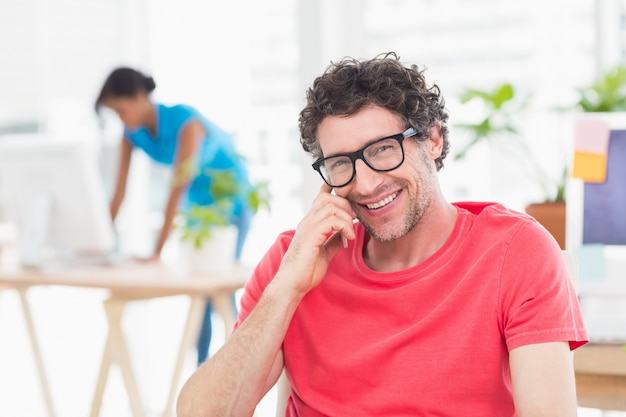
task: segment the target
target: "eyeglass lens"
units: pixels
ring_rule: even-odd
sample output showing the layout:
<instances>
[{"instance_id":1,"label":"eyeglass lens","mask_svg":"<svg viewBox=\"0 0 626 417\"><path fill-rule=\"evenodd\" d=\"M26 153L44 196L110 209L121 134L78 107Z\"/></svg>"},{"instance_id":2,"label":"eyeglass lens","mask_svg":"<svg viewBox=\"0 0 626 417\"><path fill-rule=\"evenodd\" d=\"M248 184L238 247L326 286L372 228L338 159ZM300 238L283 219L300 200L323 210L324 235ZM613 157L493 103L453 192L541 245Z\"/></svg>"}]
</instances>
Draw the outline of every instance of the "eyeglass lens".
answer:
<instances>
[{"instance_id":1,"label":"eyeglass lens","mask_svg":"<svg viewBox=\"0 0 626 417\"><path fill-rule=\"evenodd\" d=\"M374 142L352 155L341 155L324 159L320 165L320 172L327 183L332 186L337 187L345 185L351 181L355 172L355 163L356 159L363 159L368 166L377 171L388 171L397 168L403 161L403 152L401 142L402 134L387 138Z\"/></svg>"}]
</instances>

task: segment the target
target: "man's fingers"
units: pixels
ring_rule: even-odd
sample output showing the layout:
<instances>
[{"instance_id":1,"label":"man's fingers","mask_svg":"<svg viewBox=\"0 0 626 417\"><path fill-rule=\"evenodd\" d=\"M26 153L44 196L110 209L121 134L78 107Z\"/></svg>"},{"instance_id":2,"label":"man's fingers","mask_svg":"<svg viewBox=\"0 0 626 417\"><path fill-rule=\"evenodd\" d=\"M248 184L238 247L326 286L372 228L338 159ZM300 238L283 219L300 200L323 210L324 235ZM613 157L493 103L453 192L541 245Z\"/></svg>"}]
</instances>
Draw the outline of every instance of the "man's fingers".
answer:
<instances>
[{"instance_id":1,"label":"man's fingers","mask_svg":"<svg viewBox=\"0 0 626 417\"><path fill-rule=\"evenodd\" d=\"M331 193L333 189L333 188L329 186L329 185L324 182L323 182L320 188L320 194L323 193Z\"/></svg>"}]
</instances>

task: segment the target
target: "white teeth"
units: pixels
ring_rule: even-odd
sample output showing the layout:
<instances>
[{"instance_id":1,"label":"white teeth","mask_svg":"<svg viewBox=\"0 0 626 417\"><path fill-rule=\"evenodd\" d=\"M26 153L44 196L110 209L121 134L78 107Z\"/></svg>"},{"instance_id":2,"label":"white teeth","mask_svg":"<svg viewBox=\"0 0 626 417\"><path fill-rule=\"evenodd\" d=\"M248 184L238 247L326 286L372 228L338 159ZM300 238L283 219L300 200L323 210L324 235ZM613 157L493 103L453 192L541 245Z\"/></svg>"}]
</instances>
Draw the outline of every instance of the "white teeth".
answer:
<instances>
[{"instance_id":1,"label":"white teeth","mask_svg":"<svg viewBox=\"0 0 626 417\"><path fill-rule=\"evenodd\" d=\"M370 209L377 209L384 206L388 204L396 198L398 193L396 192L381 201L371 204L367 204L366 206Z\"/></svg>"}]
</instances>

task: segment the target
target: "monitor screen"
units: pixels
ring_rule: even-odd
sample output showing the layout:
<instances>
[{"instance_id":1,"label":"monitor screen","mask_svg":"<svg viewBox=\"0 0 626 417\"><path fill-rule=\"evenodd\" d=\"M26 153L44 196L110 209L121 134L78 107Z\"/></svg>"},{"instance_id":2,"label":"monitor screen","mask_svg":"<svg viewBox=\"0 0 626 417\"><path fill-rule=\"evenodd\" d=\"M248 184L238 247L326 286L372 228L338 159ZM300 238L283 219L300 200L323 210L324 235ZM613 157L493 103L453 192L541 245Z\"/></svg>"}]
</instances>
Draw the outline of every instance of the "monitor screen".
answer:
<instances>
[{"instance_id":1,"label":"monitor screen","mask_svg":"<svg viewBox=\"0 0 626 417\"><path fill-rule=\"evenodd\" d=\"M21 255L23 264L36 264L50 257L69 257L110 252L115 244L114 228L108 208L107 199L98 163L97 149L86 141L64 141L40 135L17 135L0 137L0 203L5 220L17 224L19 230Z\"/></svg>"}]
</instances>

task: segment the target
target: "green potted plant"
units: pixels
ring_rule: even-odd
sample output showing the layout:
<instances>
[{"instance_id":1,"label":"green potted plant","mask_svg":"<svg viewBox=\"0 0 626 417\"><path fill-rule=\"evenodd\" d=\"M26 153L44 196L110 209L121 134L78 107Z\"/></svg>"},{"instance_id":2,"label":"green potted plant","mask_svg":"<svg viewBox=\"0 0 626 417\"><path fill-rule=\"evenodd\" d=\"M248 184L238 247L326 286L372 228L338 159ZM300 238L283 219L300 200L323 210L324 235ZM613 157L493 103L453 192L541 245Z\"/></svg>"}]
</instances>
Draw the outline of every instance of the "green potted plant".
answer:
<instances>
[{"instance_id":1,"label":"green potted plant","mask_svg":"<svg viewBox=\"0 0 626 417\"><path fill-rule=\"evenodd\" d=\"M231 267L236 243L237 231L235 227L230 224L229 218L236 197L240 192L234 173L227 170L211 169L205 172L211 177L211 183L207 192L213 196L213 204L204 206L194 205L189 210L178 213L177 226L180 232L180 237L186 252L185 256L191 268L197 271L205 271L218 272L223 271ZM258 181L247 191L246 198L249 206L255 215L262 208L269 211L271 198L267 181Z\"/></svg>"},{"instance_id":2,"label":"green potted plant","mask_svg":"<svg viewBox=\"0 0 626 417\"><path fill-rule=\"evenodd\" d=\"M201 248L204 243L214 235L216 229L225 227L229 225L229 214L234 203L234 198L239 192L238 185L232 172L221 170L211 170L210 175L212 179L211 185L208 191L214 198L214 203L207 206L193 205L188 212L180 213L179 226L181 230L181 240L190 240L195 248ZM253 185L247 194L247 201L252 210L256 214L260 208L270 209L270 198L267 181L262 181Z\"/></svg>"},{"instance_id":3,"label":"green potted plant","mask_svg":"<svg viewBox=\"0 0 626 417\"><path fill-rule=\"evenodd\" d=\"M594 82L590 85L576 89L580 96L574 107L586 113L626 111L626 66L618 66L609 70L603 74Z\"/></svg>"},{"instance_id":4,"label":"green potted plant","mask_svg":"<svg viewBox=\"0 0 626 417\"><path fill-rule=\"evenodd\" d=\"M516 96L515 88L510 83L501 83L490 90L468 89L464 90L459 97L461 104L465 104L471 101L479 101L485 110L485 115L476 122L455 125L470 134L470 142L453 156L457 160L465 158L470 150L480 143L486 142L491 144L498 139L515 157L515 161L520 164L525 171L527 177L532 179L543 193L542 201L535 203L528 204L525 209L527 213L536 218L555 238L561 247L565 247L565 214L566 210L565 199L568 174L568 167L565 161L558 177L551 177L541 165L529 146L522 138L515 124L513 116L525 109L529 102L531 96L521 97Z\"/></svg>"},{"instance_id":5,"label":"green potted plant","mask_svg":"<svg viewBox=\"0 0 626 417\"><path fill-rule=\"evenodd\" d=\"M459 160L465 158L468 152L477 145L484 142L490 142L496 139L514 141L518 141L518 131L512 120L513 114L523 109L526 105L527 101L516 101L514 87L508 83L504 83L496 86L493 90L483 90L472 88L467 89L462 92L459 97L461 104L466 104L473 101L479 101L486 112L485 116L475 123L464 123L456 124L456 127L466 131L470 134L470 142L465 145L462 149L454 154L454 159ZM524 146L521 142L513 146Z\"/></svg>"}]
</instances>

